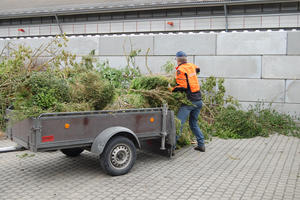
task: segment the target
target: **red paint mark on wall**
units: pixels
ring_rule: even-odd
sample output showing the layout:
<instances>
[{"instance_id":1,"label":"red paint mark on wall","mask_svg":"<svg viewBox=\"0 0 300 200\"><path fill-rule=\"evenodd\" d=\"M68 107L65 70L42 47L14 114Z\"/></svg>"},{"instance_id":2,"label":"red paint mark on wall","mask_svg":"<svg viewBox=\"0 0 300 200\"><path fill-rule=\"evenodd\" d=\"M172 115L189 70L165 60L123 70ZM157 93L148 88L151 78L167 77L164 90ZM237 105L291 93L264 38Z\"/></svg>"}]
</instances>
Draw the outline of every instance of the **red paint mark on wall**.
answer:
<instances>
[{"instance_id":1,"label":"red paint mark on wall","mask_svg":"<svg viewBox=\"0 0 300 200\"><path fill-rule=\"evenodd\" d=\"M174 23L170 21L171 22L167 22L168 25L173 26L174 26Z\"/></svg>"}]
</instances>

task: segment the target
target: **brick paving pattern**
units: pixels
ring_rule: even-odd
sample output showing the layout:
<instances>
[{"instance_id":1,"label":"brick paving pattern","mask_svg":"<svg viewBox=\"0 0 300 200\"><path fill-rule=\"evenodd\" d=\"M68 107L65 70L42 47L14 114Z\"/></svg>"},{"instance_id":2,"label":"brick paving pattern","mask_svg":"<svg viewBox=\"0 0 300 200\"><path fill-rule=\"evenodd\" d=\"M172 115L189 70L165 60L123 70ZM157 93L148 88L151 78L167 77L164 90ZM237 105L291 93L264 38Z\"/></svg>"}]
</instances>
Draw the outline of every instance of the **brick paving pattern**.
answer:
<instances>
[{"instance_id":1,"label":"brick paving pattern","mask_svg":"<svg viewBox=\"0 0 300 200\"><path fill-rule=\"evenodd\" d=\"M103 173L100 167L98 158L89 152L84 152L81 156L74 158L69 158L60 152L34 153L28 151L4 153L0 154L0 199L25 199L62 199L66 200L77 199L129 200L134 199L165 199L169 200L178 199L189 199L193 200L208 199L300 199L300 139L278 135L274 135L268 138L257 137L252 139L234 140L224 140L215 138L207 146L207 152L203 153L194 151L191 147L181 151L172 159L146 152L139 152L137 160L135 165L129 174L117 177L111 177ZM0 140L0 147L13 144L7 140ZM20 158L25 152L30 156Z\"/></svg>"}]
</instances>

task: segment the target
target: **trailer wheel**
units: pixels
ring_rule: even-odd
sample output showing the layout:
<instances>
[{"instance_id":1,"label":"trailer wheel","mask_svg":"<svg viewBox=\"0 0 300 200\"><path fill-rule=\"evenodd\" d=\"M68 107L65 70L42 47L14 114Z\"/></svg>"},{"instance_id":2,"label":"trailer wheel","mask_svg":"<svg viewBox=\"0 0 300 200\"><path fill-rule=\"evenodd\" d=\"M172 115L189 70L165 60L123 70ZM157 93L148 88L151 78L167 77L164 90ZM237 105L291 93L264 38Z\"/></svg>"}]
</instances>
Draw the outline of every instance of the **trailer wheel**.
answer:
<instances>
[{"instance_id":1,"label":"trailer wheel","mask_svg":"<svg viewBox=\"0 0 300 200\"><path fill-rule=\"evenodd\" d=\"M114 176L122 175L127 173L130 171L134 164L136 159L136 148L133 142L129 139L125 137L119 136L112 138L107 144L104 150L100 156L100 163L103 170L108 174Z\"/></svg>"},{"instance_id":2,"label":"trailer wheel","mask_svg":"<svg viewBox=\"0 0 300 200\"><path fill-rule=\"evenodd\" d=\"M71 148L69 149L61 149L61 152L67 156L71 157L75 157L80 155L84 150L83 148Z\"/></svg>"}]
</instances>

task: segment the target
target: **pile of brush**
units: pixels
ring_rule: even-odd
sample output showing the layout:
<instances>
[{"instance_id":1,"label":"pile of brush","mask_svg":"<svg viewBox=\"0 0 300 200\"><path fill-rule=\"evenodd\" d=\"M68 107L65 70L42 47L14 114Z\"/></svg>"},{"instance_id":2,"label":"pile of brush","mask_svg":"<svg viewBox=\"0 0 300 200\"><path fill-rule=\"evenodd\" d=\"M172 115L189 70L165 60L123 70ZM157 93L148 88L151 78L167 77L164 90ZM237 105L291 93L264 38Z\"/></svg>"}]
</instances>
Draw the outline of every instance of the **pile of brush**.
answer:
<instances>
[{"instance_id":1,"label":"pile of brush","mask_svg":"<svg viewBox=\"0 0 300 200\"><path fill-rule=\"evenodd\" d=\"M129 64L122 69L116 69L112 67L107 63L100 64L94 61L94 51L82 58L81 62L76 62L76 56L64 51L63 48L66 38L56 38L56 39L35 51L25 46L21 46L10 49L11 55L1 55L2 59L0 62L0 73L1 77L0 82L0 127L3 129L5 125L4 121L5 110L11 105L14 109L14 115L17 121L27 118L36 117L42 113L57 112L89 111L94 110L112 110L136 108L141 108L160 107L164 104L168 104L168 107L176 111L182 103L189 103L184 93L172 93L167 89L175 85L174 77L170 78L162 75L142 75L137 67ZM45 52L53 56L42 61L39 56Z\"/></svg>"}]
</instances>

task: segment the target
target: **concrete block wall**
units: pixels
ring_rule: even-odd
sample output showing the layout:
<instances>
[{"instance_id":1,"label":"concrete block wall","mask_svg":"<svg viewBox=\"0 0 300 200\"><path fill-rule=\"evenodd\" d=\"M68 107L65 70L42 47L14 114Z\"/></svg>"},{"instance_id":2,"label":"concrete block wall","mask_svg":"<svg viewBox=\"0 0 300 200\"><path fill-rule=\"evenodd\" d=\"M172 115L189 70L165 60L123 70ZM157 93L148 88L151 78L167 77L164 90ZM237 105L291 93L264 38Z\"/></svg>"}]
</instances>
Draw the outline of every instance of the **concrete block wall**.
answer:
<instances>
[{"instance_id":1,"label":"concrete block wall","mask_svg":"<svg viewBox=\"0 0 300 200\"><path fill-rule=\"evenodd\" d=\"M227 90L227 94L232 96L239 100L244 107L260 101L271 103L280 111L300 116L300 32L275 31L277 32L248 32L214 33L174 34L162 34L111 36L85 37L77 37L71 38L67 49L80 56L84 55L94 49L100 62L108 61L112 67L120 68L126 66L127 62L124 55L129 53L132 50L141 49L140 55L136 57L136 63L141 69L142 73L147 73L146 64L146 60L153 73L160 73L164 64L168 61L175 62L174 55L179 50L185 51L189 56L189 61L193 62L199 66L201 70L199 78L204 78L212 76L225 78L225 85ZM35 48L43 42L48 41L48 37L41 39L33 39L13 40L14 43L25 43ZM6 44L7 40L0 40L0 48Z\"/></svg>"}]
</instances>

